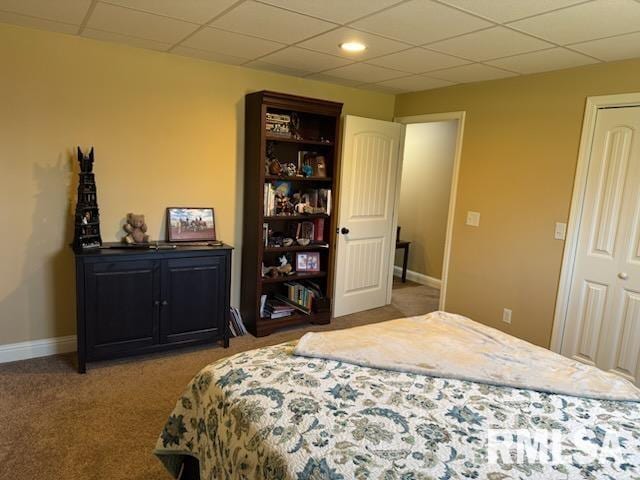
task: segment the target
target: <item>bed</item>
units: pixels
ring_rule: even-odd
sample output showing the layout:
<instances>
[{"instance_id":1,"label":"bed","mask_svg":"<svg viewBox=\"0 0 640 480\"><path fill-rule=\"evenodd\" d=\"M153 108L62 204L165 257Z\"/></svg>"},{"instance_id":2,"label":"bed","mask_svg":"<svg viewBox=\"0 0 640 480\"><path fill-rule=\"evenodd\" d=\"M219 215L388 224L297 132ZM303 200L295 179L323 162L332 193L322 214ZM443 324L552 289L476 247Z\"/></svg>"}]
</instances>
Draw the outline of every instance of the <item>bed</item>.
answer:
<instances>
[{"instance_id":1,"label":"bed","mask_svg":"<svg viewBox=\"0 0 640 480\"><path fill-rule=\"evenodd\" d=\"M600 398L591 391L582 396L504 385L484 379L472 381L453 371L444 376L420 370L434 366L420 359L398 366L389 350L378 356L381 365L371 366L370 353L383 350L384 339L351 357L356 349L334 349L319 359L312 347L328 342L335 347L342 337L314 336L307 352L296 352L296 342L241 353L208 365L197 374L180 397L158 439L155 453L175 478L188 476L184 466L198 465L191 477L204 479L324 480L379 479L383 480L474 479L640 479L640 395L631 384L615 383L615 392L622 399ZM502 340L505 334L479 326L483 336L496 335ZM361 331L350 335L364 344L367 337ZM514 349L536 348L515 342ZM503 358L497 363L507 370L508 361ZM421 337L424 352L432 352ZM449 316L438 311L436 319ZM497 344L488 344L495 354Z\"/></svg>"}]
</instances>

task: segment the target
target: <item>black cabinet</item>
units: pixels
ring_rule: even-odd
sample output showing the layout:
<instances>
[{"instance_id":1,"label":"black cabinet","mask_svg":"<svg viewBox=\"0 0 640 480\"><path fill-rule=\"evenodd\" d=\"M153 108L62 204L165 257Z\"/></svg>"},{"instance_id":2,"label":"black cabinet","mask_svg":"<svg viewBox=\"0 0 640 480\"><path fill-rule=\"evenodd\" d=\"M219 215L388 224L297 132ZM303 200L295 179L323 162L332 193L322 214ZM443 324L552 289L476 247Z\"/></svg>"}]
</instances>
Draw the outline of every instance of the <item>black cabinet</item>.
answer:
<instances>
[{"instance_id":1,"label":"black cabinet","mask_svg":"<svg viewBox=\"0 0 640 480\"><path fill-rule=\"evenodd\" d=\"M76 253L77 320L78 340L78 370L84 373L87 361L165 350L177 347L222 340L226 348L229 341L228 321L230 289L231 247L183 247L171 250L136 250L109 248L89 253Z\"/></svg>"}]
</instances>

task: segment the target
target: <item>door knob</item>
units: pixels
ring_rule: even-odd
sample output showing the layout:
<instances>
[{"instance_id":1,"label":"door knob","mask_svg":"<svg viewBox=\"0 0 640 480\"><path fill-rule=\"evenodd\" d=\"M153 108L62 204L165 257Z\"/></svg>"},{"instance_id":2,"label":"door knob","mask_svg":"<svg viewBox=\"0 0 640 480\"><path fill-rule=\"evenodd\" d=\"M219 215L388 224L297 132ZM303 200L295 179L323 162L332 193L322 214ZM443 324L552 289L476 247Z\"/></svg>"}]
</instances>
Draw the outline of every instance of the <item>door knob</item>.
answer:
<instances>
[{"instance_id":1,"label":"door knob","mask_svg":"<svg viewBox=\"0 0 640 480\"><path fill-rule=\"evenodd\" d=\"M628 274L625 272L620 272L618 275L619 278L623 280L627 280L628 278Z\"/></svg>"},{"instance_id":2,"label":"door knob","mask_svg":"<svg viewBox=\"0 0 640 480\"><path fill-rule=\"evenodd\" d=\"M350 230L348 228L344 227L341 228L341 232L344 236L345 235L349 234Z\"/></svg>"}]
</instances>

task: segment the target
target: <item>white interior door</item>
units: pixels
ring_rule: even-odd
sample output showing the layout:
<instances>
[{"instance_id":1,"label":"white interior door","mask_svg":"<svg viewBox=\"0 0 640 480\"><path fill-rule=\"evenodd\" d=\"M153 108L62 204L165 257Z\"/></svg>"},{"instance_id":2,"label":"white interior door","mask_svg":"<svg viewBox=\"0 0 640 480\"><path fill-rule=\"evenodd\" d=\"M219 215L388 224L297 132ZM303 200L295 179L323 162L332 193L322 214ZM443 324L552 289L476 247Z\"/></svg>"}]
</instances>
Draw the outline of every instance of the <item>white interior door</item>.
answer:
<instances>
[{"instance_id":1,"label":"white interior door","mask_svg":"<svg viewBox=\"0 0 640 480\"><path fill-rule=\"evenodd\" d=\"M344 120L339 205L337 255L334 302L335 317L386 305L389 283L392 279L392 265L395 248L395 235L393 231L393 219L401 145L404 128L401 124L347 115Z\"/></svg>"},{"instance_id":2,"label":"white interior door","mask_svg":"<svg viewBox=\"0 0 640 480\"><path fill-rule=\"evenodd\" d=\"M561 352L567 356L618 374L640 386L640 107L602 109L598 111L594 138L590 157L583 209L578 236L578 244Z\"/></svg>"}]
</instances>

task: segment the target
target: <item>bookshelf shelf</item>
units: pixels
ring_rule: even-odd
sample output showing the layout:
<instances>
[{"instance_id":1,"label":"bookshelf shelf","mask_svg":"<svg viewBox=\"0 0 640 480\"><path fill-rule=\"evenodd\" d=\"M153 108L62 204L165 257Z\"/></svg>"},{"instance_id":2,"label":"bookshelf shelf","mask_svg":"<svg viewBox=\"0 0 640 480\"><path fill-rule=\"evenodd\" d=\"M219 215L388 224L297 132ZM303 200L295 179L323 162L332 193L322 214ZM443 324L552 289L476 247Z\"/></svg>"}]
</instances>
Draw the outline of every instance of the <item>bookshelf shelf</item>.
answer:
<instances>
[{"instance_id":1,"label":"bookshelf shelf","mask_svg":"<svg viewBox=\"0 0 640 480\"><path fill-rule=\"evenodd\" d=\"M315 177L285 176L269 175L265 175L265 180L272 181L279 181L302 182L323 182L332 183L332 177Z\"/></svg>"},{"instance_id":2,"label":"bookshelf shelf","mask_svg":"<svg viewBox=\"0 0 640 480\"><path fill-rule=\"evenodd\" d=\"M311 251L324 250L329 248L329 244L313 244L305 246L298 245L294 245L287 247L265 247L263 251L270 253L302 251Z\"/></svg>"},{"instance_id":3,"label":"bookshelf shelf","mask_svg":"<svg viewBox=\"0 0 640 480\"><path fill-rule=\"evenodd\" d=\"M310 219L321 218L330 218L330 216L326 214L303 214L299 215L279 215L265 216L263 217L265 221L288 220L302 221Z\"/></svg>"},{"instance_id":4,"label":"bookshelf shelf","mask_svg":"<svg viewBox=\"0 0 640 480\"><path fill-rule=\"evenodd\" d=\"M301 139L296 139L292 137L288 137L272 135L266 135L265 138L267 141L271 141L291 143L302 145L324 146L329 147L334 147L336 142L326 142L313 140Z\"/></svg>"},{"instance_id":5,"label":"bookshelf shelf","mask_svg":"<svg viewBox=\"0 0 640 480\"><path fill-rule=\"evenodd\" d=\"M293 282L303 280L311 279L322 278L326 277L327 273L325 272L312 272L314 273L297 274L286 276L271 278L261 278L262 283L273 284L278 283Z\"/></svg>"},{"instance_id":6,"label":"bookshelf shelf","mask_svg":"<svg viewBox=\"0 0 640 480\"><path fill-rule=\"evenodd\" d=\"M338 143L342 104L333 102L266 91L247 94L245 104L245 168L241 304L241 311L244 323L252 334L263 337L284 326L304 323L325 324L331 321L331 298L333 293L335 256L337 188L336 174L339 170L339 154ZM295 286L306 306L311 305L311 313L296 312L286 317L274 318L260 316L263 296L271 313L276 311L279 296L292 298L286 283L303 282ZM308 259L318 261L321 272L295 272L291 275L275 278L262 278L262 267L277 267L279 257L286 256L292 267L296 268L296 256L309 251ZM274 203L274 190L283 186L279 182L289 182L287 197L310 206L325 208L330 213L273 215L273 213L297 211L281 203ZM267 245L272 232L283 236L309 238L321 242L303 246L297 244L287 247ZM284 167L294 163L297 175L272 175L279 170L271 170L276 160ZM312 167L315 176L299 176L308 166ZM274 135L268 132L291 132L291 137ZM294 134L300 135L303 139L294 139Z\"/></svg>"}]
</instances>

